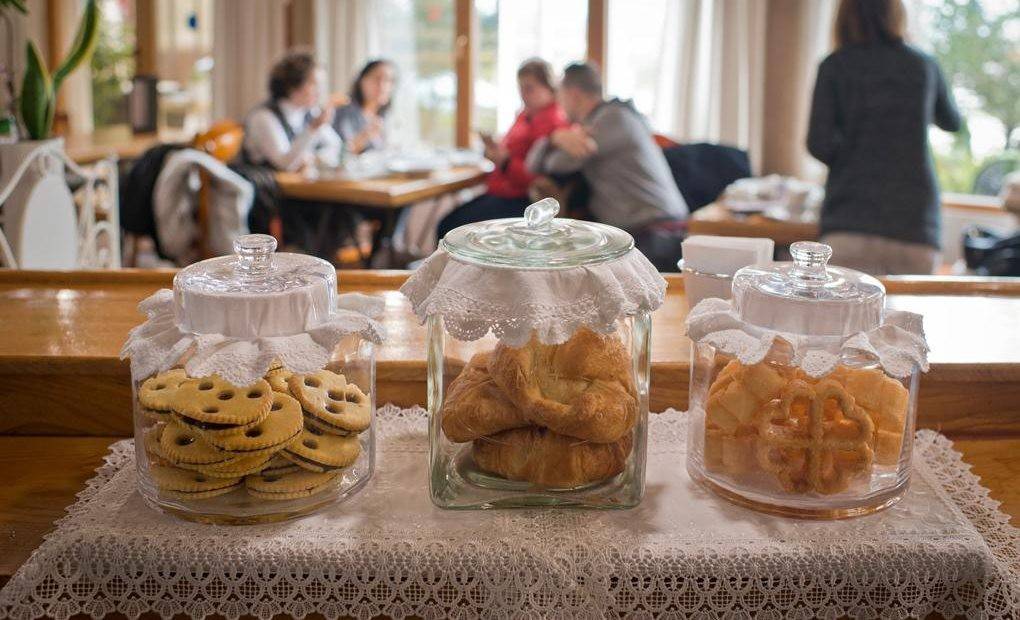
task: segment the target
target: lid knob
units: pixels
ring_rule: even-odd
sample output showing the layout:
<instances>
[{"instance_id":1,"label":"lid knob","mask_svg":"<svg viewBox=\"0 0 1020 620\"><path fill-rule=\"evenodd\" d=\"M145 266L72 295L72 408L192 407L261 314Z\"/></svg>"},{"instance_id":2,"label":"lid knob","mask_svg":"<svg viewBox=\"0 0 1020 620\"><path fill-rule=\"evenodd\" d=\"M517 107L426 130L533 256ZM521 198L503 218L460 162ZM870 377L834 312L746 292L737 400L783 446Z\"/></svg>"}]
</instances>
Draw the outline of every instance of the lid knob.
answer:
<instances>
[{"instance_id":1,"label":"lid knob","mask_svg":"<svg viewBox=\"0 0 1020 620\"><path fill-rule=\"evenodd\" d=\"M269 235L261 234L250 234L239 237L234 241L233 246L237 259L236 268L243 276L254 277L266 274L272 268L273 256L277 246L277 242L275 238Z\"/></svg>"},{"instance_id":2,"label":"lid knob","mask_svg":"<svg viewBox=\"0 0 1020 620\"><path fill-rule=\"evenodd\" d=\"M828 260L833 256L831 247L822 243L807 241L794 242L790 247L790 252L794 262L794 267L791 271L792 275L802 280L805 285L814 285L830 281L830 276L826 268Z\"/></svg>"},{"instance_id":3,"label":"lid knob","mask_svg":"<svg viewBox=\"0 0 1020 620\"><path fill-rule=\"evenodd\" d=\"M531 229L542 229L547 228L558 213L560 208L558 201L550 197L548 197L530 205L525 209L524 218L527 227Z\"/></svg>"}]
</instances>

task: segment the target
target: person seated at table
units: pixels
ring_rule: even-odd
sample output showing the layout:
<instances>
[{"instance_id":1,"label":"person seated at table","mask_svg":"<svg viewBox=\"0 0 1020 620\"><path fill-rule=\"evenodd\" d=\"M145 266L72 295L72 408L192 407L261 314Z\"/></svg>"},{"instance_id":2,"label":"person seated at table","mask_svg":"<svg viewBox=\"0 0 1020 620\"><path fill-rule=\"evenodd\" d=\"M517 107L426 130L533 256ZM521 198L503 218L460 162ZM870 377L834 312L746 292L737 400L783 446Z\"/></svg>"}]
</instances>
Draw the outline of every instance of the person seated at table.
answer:
<instances>
[{"instance_id":1,"label":"person seated at table","mask_svg":"<svg viewBox=\"0 0 1020 620\"><path fill-rule=\"evenodd\" d=\"M360 154L368 150L380 150L386 148L385 118L391 106L396 77L395 67L390 61L383 59L376 59L368 62L361 70L354 81L350 93L350 103L338 108L333 121L333 127L343 141L348 153Z\"/></svg>"},{"instance_id":2,"label":"person seated at table","mask_svg":"<svg viewBox=\"0 0 1020 620\"><path fill-rule=\"evenodd\" d=\"M941 215L939 191L929 147L928 127L931 123L951 133L961 129L961 118L950 90L935 60L904 42L905 10L901 0L843 0L839 6L835 23L836 50L820 63L814 90L807 140L809 153L829 167L820 220L821 240L833 248L832 263L876 274L931 274L939 263Z\"/></svg>"},{"instance_id":3,"label":"person seated at table","mask_svg":"<svg viewBox=\"0 0 1020 620\"><path fill-rule=\"evenodd\" d=\"M553 131L548 137L537 141L527 156L527 165L532 174L559 175L580 171L590 188L590 198L586 208L596 220L624 229L634 236L635 243L661 271L674 270L681 255L680 244L688 210L661 149L654 140L651 127L630 101L604 99L600 74L594 65L587 63L574 63L566 68L559 89L560 102L573 124Z\"/></svg>"},{"instance_id":4,"label":"person seated at table","mask_svg":"<svg viewBox=\"0 0 1020 620\"><path fill-rule=\"evenodd\" d=\"M552 69L546 61L536 58L525 61L518 69L517 76L519 91L524 106L508 131L498 143L489 135L482 136L485 147L485 156L495 164L495 169L487 176L485 193L450 213L439 223L438 232L439 239L452 229L465 224L492 219L522 216L528 202L528 189L535 176L525 167L525 159L533 143L568 123L566 117L557 101Z\"/></svg>"},{"instance_id":5,"label":"person seated at table","mask_svg":"<svg viewBox=\"0 0 1020 620\"><path fill-rule=\"evenodd\" d=\"M289 53L276 63L270 73L268 84L269 99L249 112L245 120L245 134L242 146L242 158L245 163L277 171L295 172L321 164L328 166L338 165L342 141L331 125L334 112L331 104L320 105L320 94L324 73L311 53L298 51ZM336 261L338 251L342 246L353 242L358 216L351 210L331 204L287 199L277 206L277 212L265 213L257 205L249 216L249 223L253 232L269 232L269 223L278 213L282 226L283 244L291 249L301 250L331 261Z\"/></svg>"}]
</instances>

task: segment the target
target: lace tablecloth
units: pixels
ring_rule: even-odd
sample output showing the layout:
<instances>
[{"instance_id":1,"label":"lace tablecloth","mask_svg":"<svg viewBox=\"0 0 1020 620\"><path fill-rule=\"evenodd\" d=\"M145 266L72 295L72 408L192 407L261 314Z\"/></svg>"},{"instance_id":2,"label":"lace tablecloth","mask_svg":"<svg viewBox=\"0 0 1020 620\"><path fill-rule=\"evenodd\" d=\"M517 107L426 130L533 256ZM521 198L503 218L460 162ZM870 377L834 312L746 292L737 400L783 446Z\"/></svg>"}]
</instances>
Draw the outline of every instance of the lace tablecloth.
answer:
<instances>
[{"instance_id":1,"label":"lace tablecloth","mask_svg":"<svg viewBox=\"0 0 1020 620\"><path fill-rule=\"evenodd\" d=\"M106 462L55 530L0 593L0 615L20 618L120 612L132 617L150 609L167 618L173 614L271 617L276 614L339 616L507 617L520 615L577 617L670 615L712 617L917 617L936 611L946 616L1003 617L1020 611L1020 537L944 437L928 430L918 433L913 481L905 500L881 514L839 522L809 522L758 515L718 499L691 483L684 469L685 425L676 411L652 417L647 496L637 509L615 512L565 510L443 511L432 506L426 493L427 439L425 412L388 407L380 410L378 467L373 481L353 500L301 521L263 526L217 527L184 523L146 508L135 489L134 453L129 441L115 443Z\"/></svg>"}]
</instances>

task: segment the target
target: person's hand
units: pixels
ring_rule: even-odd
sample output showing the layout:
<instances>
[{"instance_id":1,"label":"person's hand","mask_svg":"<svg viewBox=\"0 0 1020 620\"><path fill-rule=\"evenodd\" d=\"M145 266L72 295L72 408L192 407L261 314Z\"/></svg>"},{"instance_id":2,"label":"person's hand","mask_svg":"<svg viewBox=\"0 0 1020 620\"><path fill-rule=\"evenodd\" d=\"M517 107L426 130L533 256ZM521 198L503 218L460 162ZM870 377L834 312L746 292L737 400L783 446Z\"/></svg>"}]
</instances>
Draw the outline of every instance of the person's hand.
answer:
<instances>
[{"instance_id":1,"label":"person's hand","mask_svg":"<svg viewBox=\"0 0 1020 620\"><path fill-rule=\"evenodd\" d=\"M491 161L498 167L503 166L505 162L509 157L509 153L507 149L497 144L493 143L485 146L484 156Z\"/></svg>"},{"instance_id":2,"label":"person's hand","mask_svg":"<svg viewBox=\"0 0 1020 620\"><path fill-rule=\"evenodd\" d=\"M597 150L597 145L584 128L578 125L555 130L550 136L550 142L557 148L567 153L571 156L578 159L584 158L593 155Z\"/></svg>"},{"instance_id":3,"label":"person's hand","mask_svg":"<svg viewBox=\"0 0 1020 620\"><path fill-rule=\"evenodd\" d=\"M313 117L310 123L310 127L314 130L316 130L323 126L332 122L334 116L335 108L331 105L327 105L321 110L319 114Z\"/></svg>"},{"instance_id":4,"label":"person's hand","mask_svg":"<svg viewBox=\"0 0 1020 620\"><path fill-rule=\"evenodd\" d=\"M345 93L341 92L331 93L329 101L329 106L336 108L346 106L350 101L350 97Z\"/></svg>"}]
</instances>

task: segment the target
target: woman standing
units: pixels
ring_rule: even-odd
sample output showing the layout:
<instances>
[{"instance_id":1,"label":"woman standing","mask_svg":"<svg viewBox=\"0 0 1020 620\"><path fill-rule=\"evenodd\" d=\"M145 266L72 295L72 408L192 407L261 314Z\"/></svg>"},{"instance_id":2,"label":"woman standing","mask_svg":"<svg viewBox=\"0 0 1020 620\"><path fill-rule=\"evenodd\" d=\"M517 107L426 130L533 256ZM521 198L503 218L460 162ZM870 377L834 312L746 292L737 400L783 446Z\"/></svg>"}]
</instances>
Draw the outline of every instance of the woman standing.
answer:
<instances>
[{"instance_id":1,"label":"woman standing","mask_svg":"<svg viewBox=\"0 0 1020 620\"><path fill-rule=\"evenodd\" d=\"M338 109L332 126L344 141L348 151L354 154L359 154L367 150L385 148L384 119L390 107L396 80L395 69L390 61L383 59L377 59L369 62L363 67L354 81L350 95L351 102Z\"/></svg>"},{"instance_id":2,"label":"woman standing","mask_svg":"<svg viewBox=\"0 0 1020 620\"><path fill-rule=\"evenodd\" d=\"M836 48L820 65L814 91L807 143L810 153L829 167L820 225L822 241L833 247L833 262L874 274L932 273L939 262L941 220L939 192L927 135L930 123L952 133L960 129L961 117L936 61L904 42L905 10L901 0L842 0L838 9L834 31Z\"/></svg>"},{"instance_id":3,"label":"woman standing","mask_svg":"<svg viewBox=\"0 0 1020 620\"><path fill-rule=\"evenodd\" d=\"M519 90L524 106L505 136L497 143L488 136L482 136L485 143L485 156L495 164L495 170L487 176L487 192L450 213L439 224L438 235L440 239L452 229L465 224L492 219L522 216L528 202L528 189L534 177L525 167L525 158L535 141L568 124L566 116L557 102L551 67L545 60L531 59L521 65L517 73Z\"/></svg>"}]
</instances>

